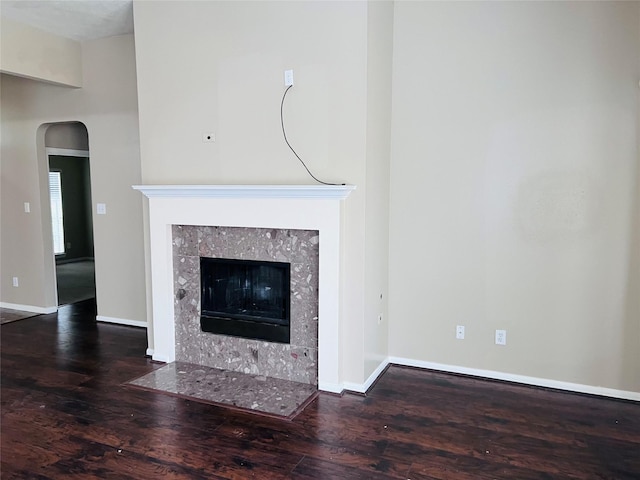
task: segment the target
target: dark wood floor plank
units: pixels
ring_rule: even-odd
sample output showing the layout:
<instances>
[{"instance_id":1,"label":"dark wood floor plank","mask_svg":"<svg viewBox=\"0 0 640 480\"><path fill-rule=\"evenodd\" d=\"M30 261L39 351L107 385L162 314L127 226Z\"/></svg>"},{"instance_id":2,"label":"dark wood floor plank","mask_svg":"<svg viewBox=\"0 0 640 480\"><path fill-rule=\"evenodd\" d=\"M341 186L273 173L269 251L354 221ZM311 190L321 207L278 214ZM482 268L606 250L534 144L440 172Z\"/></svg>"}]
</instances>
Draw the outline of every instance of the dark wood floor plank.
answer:
<instances>
[{"instance_id":1,"label":"dark wood floor plank","mask_svg":"<svg viewBox=\"0 0 640 480\"><path fill-rule=\"evenodd\" d=\"M320 460L327 459L331 462L348 467L353 467L374 475L383 472L396 478L405 478L410 466L410 462L395 459L391 460L382 457L387 444L348 428L340 428L330 439L304 424L282 424L282 429L272 425L264 425L257 422L251 422L246 419L235 419L224 424L217 430L218 434L228 436L236 436L243 439L251 449L257 449L261 451L270 451L276 449L297 453L310 459ZM323 396L319 401L328 400L342 400Z\"/></svg>"},{"instance_id":2,"label":"dark wood floor plank","mask_svg":"<svg viewBox=\"0 0 640 480\"><path fill-rule=\"evenodd\" d=\"M305 457L296 467L291 473L289 478L296 479L318 479L373 480L397 480L406 477L402 477L382 472L378 473L374 473L350 466L336 463L330 460L325 460L309 457Z\"/></svg>"},{"instance_id":3,"label":"dark wood floor plank","mask_svg":"<svg viewBox=\"0 0 640 480\"><path fill-rule=\"evenodd\" d=\"M1 326L1 451L0 475L2 479L197 479L296 478L319 479L561 479L640 479L640 404L392 366L367 396L322 394L292 421L265 417L128 387L122 384L160 367L143 356L146 346L145 330L95 322L95 305L89 302L62 308L58 314L42 315Z\"/></svg>"},{"instance_id":4,"label":"dark wood floor plank","mask_svg":"<svg viewBox=\"0 0 640 480\"><path fill-rule=\"evenodd\" d=\"M180 425L162 415L151 415L140 407L119 413L116 406L114 411L101 406L32 391L29 399L22 399L18 411L13 411L9 408L3 414L7 423L26 429L23 420L35 424L39 433L53 430L61 433L61 438L70 438L74 434L90 445L100 444L112 451L126 452L158 465L187 467L189 477L201 472L204 477L214 475L224 478L242 478L248 470L257 475L262 472L272 477L279 473L283 479L301 459L303 455L292 454L284 450L263 451L260 459L249 459L241 453L247 448L245 440L234 435L224 438L216 429L223 420L219 417L216 423L208 424L197 418ZM55 451L65 442L52 444L47 441L44 445ZM140 436L139 431L152 431L154 435ZM158 398L174 398L167 395ZM194 404L199 408L203 404ZM205 469L202 465L211 465Z\"/></svg>"},{"instance_id":5,"label":"dark wood floor plank","mask_svg":"<svg viewBox=\"0 0 640 480\"><path fill-rule=\"evenodd\" d=\"M638 403L618 402L615 410L605 402L593 402L593 397L575 394L558 395L557 391L529 388L530 395L522 396L522 386L450 375L451 380L431 382L430 378L443 375L407 368L399 368L392 384L387 386L385 377L377 384L368 401L381 397L385 403L392 398L400 410L404 411L427 399L438 404L439 409L424 409L420 412L424 421L456 422L459 418L465 423L480 427L487 426L498 431L501 424L506 426L519 425L520 429L527 429L540 438L548 438L552 435L571 436L577 433L587 433L597 428L598 434L626 441L636 442L640 441L638 434L640 430L640 416L637 411ZM473 410L460 409L460 404L473 405ZM457 402L447 402L452 397L456 398ZM419 396L414 395L416 391L422 392ZM421 384L425 388L415 388ZM415 417L413 411L410 416Z\"/></svg>"}]
</instances>

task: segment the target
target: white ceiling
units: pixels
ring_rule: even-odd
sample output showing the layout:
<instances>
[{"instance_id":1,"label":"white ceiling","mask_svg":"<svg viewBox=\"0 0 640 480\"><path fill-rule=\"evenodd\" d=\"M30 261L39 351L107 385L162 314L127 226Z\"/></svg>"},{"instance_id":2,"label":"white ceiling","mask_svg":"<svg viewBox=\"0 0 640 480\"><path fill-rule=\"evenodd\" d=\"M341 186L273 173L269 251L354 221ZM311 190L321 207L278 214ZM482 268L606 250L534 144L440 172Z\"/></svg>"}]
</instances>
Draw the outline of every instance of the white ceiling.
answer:
<instances>
[{"instance_id":1,"label":"white ceiling","mask_svg":"<svg viewBox=\"0 0 640 480\"><path fill-rule=\"evenodd\" d=\"M128 0L0 0L0 15L7 19L26 24L57 35L79 41L96 39L129 33L133 33L133 0Z\"/></svg>"}]
</instances>

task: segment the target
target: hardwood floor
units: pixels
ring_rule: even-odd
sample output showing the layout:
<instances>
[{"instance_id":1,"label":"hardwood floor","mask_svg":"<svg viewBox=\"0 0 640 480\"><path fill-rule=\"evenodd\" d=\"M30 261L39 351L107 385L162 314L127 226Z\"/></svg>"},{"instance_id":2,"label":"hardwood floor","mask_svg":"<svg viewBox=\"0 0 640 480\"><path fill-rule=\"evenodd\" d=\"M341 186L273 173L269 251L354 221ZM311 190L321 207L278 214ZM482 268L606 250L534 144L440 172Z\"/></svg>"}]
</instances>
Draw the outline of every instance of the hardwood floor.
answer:
<instances>
[{"instance_id":1,"label":"hardwood floor","mask_svg":"<svg viewBox=\"0 0 640 480\"><path fill-rule=\"evenodd\" d=\"M640 404L557 392L399 367L390 367L367 397L348 395L341 397L323 394L293 421L278 420L122 386L123 382L160 367L142 356L146 346L144 329L96 323L92 301L61 308L60 313L15 322L1 326L2 357L1 418L1 478L6 479L108 479L242 479L246 478L385 479L640 479Z\"/></svg>"}]
</instances>

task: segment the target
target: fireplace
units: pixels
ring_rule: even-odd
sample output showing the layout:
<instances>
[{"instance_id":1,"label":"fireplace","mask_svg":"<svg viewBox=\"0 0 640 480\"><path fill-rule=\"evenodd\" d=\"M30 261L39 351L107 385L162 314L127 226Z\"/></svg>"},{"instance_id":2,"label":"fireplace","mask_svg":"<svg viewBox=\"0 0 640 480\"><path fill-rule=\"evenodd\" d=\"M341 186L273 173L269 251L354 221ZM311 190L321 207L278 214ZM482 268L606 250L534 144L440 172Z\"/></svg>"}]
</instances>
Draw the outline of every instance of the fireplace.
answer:
<instances>
[{"instance_id":1,"label":"fireplace","mask_svg":"<svg viewBox=\"0 0 640 480\"><path fill-rule=\"evenodd\" d=\"M257 340L264 340L290 344L290 263L279 262L200 257L201 292L201 308L200 325L202 331Z\"/></svg>"},{"instance_id":2,"label":"fireplace","mask_svg":"<svg viewBox=\"0 0 640 480\"><path fill-rule=\"evenodd\" d=\"M341 276L340 272L342 211L343 200L356 188L352 185L335 186L319 185L140 185L133 188L142 192L149 200L149 230L151 277L151 312L148 353L157 361L168 362L177 361L187 343L199 342L201 335L217 336L200 330L198 309L200 293L186 302L176 311L175 281L182 286L192 281L199 282L199 258L187 256L179 258L172 254L172 225L196 225L290 229L315 230L319 240L317 315L317 383L321 390L338 393L343 390L341 353L342 349ZM203 354L187 362L206 366L207 356ZM291 352L305 359L303 350ZM276 351L286 345L273 342ZM185 276L176 273L176 267L183 269ZM251 347L239 345L238 348L245 348L252 354ZM197 280L189 274L198 270ZM202 252L201 256L220 256ZM297 300L292 289L291 301ZM234 340L244 340L237 337L225 337ZM190 329L194 323L198 329Z\"/></svg>"}]
</instances>

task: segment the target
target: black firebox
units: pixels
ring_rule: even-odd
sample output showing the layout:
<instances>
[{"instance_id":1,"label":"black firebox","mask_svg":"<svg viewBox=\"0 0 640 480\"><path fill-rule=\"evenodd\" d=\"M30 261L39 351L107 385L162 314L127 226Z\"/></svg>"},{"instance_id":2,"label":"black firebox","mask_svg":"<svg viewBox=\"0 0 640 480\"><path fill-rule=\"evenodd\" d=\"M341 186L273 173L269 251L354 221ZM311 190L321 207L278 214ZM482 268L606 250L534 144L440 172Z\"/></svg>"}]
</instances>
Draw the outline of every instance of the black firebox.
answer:
<instances>
[{"instance_id":1,"label":"black firebox","mask_svg":"<svg viewBox=\"0 0 640 480\"><path fill-rule=\"evenodd\" d=\"M290 263L200 257L201 283L201 303L202 309L200 321L202 331L239 337L283 343L290 343Z\"/></svg>"}]
</instances>

